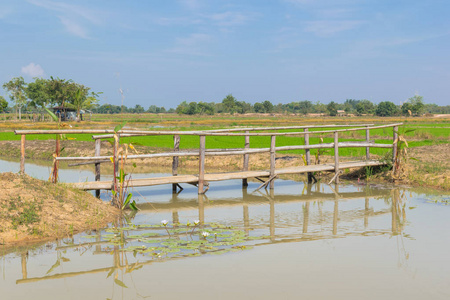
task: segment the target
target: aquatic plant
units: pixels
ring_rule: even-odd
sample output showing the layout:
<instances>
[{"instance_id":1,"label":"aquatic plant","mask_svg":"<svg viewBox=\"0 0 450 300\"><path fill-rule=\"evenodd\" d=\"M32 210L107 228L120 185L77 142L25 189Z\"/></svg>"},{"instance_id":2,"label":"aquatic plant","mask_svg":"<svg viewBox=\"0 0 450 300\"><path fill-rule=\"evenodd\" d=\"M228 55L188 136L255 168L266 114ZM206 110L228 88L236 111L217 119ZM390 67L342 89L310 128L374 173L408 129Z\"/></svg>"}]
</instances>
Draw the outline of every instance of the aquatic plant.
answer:
<instances>
[{"instance_id":1,"label":"aquatic plant","mask_svg":"<svg viewBox=\"0 0 450 300\"><path fill-rule=\"evenodd\" d=\"M190 229L191 224L188 221L186 226L173 225L171 226L167 220L163 220L158 224L152 225L148 224L134 225L118 228L110 228L106 230L106 233L101 235L102 240L112 246L120 246L122 252L132 252L134 257L135 255L149 256L153 259L169 259L181 257L188 257L197 256L205 254L223 254L232 251L239 251L253 248L253 244L248 244L252 241L263 240L268 237L249 236L245 231L235 227L212 223L203 225L201 229L196 227L201 224L198 220L194 222L194 227L192 231ZM84 236L84 238L99 238L98 234L90 236ZM165 230L168 234L161 234L161 229ZM132 234L125 234L134 231ZM215 238L208 238L211 236Z\"/></svg>"}]
</instances>

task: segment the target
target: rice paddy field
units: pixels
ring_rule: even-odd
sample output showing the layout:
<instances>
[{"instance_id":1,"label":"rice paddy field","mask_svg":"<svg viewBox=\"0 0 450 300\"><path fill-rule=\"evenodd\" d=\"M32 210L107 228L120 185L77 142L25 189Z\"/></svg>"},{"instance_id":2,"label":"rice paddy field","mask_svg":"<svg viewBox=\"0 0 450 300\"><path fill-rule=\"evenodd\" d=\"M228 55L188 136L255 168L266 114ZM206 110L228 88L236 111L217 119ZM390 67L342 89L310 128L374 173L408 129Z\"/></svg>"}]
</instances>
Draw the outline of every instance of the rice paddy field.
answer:
<instances>
[{"instance_id":1,"label":"rice paddy field","mask_svg":"<svg viewBox=\"0 0 450 300\"><path fill-rule=\"evenodd\" d=\"M308 117L293 115L270 115L266 114L238 115L190 116L171 114L122 114L108 115L98 114L92 116L91 121L67 123L74 129L92 128L111 129L118 124L127 122L125 129L154 130L162 131L167 130L207 130L228 128L265 127L288 126L346 124L370 124L379 125L397 123L403 123L399 130L399 134L403 135L409 143L409 147L427 146L446 143L450 143L450 115L446 118L418 117L411 118L401 117L386 118L374 117ZM14 134L15 129L56 129L56 123L33 123L21 121L23 122L6 122L0 123L0 140L20 140L20 136ZM145 137L122 138L122 142L158 148L173 148L173 136L147 136ZM244 147L244 137L228 136L207 137L207 148L233 148ZM383 128L370 131L370 139L378 143L392 142L393 133L392 128ZM277 146L298 145L303 136L279 136L277 140ZM181 149L188 149L197 148L199 143L198 137L190 136L182 136ZM350 141L365 140L365 130L338 134L345 140ZM251 148L267 147L270 142L270 137L251 137L250 144ZM311 144L319 143L321 138L325 144L332 142L332 135L323 134L311 135ZM45 140L54 139L54 135L28 135L26 140ZM90 135L82 134L67 136L80 141L93 141ZM342 149L341 155L360 155L364 149L356 153L354 149ZM386 150L380 149L370 149L375 154L380 154ZM293 131L297 130L283 130L279 132ZM312 129L311 132L324 129Z\"/></svg>"},{"instance_id":2,"label":"rice paddy field","mask_svg":"<svg viewBox=\"0 0 450 300\"><path fill-rule=\"evenodd\" d=\"M405 178L407 184L430 186L450 190L449 169L449 158L447 154L450 142L450 115L434 117L395 117L383 118L370 116L352 117L313 117L294 115L279 115L259 114L237 115L192 116L172 114L124 114L104 115L99 114L91 116L91 120L80 122L68 122L64 128L81 129L113 129L117 125L127 121L124 129L130 129L162 131L170 130L185 131L212 130L230 128L269 127L316 125L346 125L365 124L382 125L398 123L404 123L399 128L399 134L403 136L408 143L409 148L408 155L415 159L409 160L409 175ZM0 121L0 156L19 157L20 149L19 145L20 135L15 135L14 130L21 129L56 129L58 125L53 122L28 122L23 120L19 122L10 122ZM131 143L136 146L140 146L149 152L169 150L173 148L173 136L160 135L128 138L122 138L120 143ZM243 136L207 136L206 141L206 148L243 148L245 141ZM388 128L370 130L370 140L380 144L392 143L393 137L393 128ZM303 135L296 136L278 136L276 140L276 146L300 145L304 143ZM315 131L324 129L310 129L310 144L333 143L333 134L314 134ZM362 131L340 132L339 137L340 141L364 141L366 132ZM180 149L198 149L199 141L198 136L181 136ZM268 148L270 144L270 136L251 136L250 141L250 148ZM365 148L339 148L340 156L352 158L365 156ZM50 142L55 139L55 135L26 135L27 147L32 146L32 141L46 140ZM370 154L380 158L389 157L391 149L371 148ZM66 136L77 141L94 142L90 134L80 134ZM45 152L33 151L30 157L38 157L44 159L44 154L50 161L53 149L49 148ZM306 153L302 150L278 152L279 155L301 155ZM322 150L321 155L333 155L333 150ZM317 154L317 150L310 150L313 156ZM301 130L281 130L281 132L292 131L303 131ZM84 145L86 149L93 149L93 143L92 147ZM9 143L8 147L4 146Z\"/></svg>"}]
</instances>

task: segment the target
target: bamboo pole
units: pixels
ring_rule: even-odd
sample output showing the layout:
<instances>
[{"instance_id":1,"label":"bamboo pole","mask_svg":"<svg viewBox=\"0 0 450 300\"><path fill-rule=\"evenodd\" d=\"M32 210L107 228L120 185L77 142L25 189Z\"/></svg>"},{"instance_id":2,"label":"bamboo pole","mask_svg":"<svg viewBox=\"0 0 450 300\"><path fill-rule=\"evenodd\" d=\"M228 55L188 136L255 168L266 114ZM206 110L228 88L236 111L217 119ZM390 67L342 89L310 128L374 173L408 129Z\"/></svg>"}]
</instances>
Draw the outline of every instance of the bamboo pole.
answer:
<instances>
[{"instance_id":1,"label":"bamboo pole","mask_svg":"<svg viewBox=\"0 0 450 300\"><path fill-rule=\"evenodd\" d=\"M351 127L373 126L375 124L349 124L345 125L339 124L340 125L334 124L328 125L318 125L296 126L274 127L261 127L239 128L226 129L210 130L201 131L204 133L217 133L238 132L254 131L275 130L301 129L310 128L328 128ZM143 133L122 133L125 131L121 131L121 136L124 137L140 136L151 135L153 131L146 131ZM113 134L103 134L105 135L93 136L92 135L92 139L113 138ZM193 132L191 131L183 131L188 134ZM243 135L247 133L241 134Z\"/></svg>"},{"instance_id":2,"label":"bamboo pole","mask_svg":"<svg viewBox=\"0 0 450 300\"><path fill-rule=\"evenodd\" d=\"M95 166L95 181L100 181L101 175L100 163L96 161ZM95 140L95 156L100 156L101 150L101 140L97 139L99 140ZM95 192L95 196L98 198L100 198L100 190L96 190Z\"/></svg>"},{"instance_id":3,"label":"bamboo pole","mask_svg":"<svg viewBox=\"0 0 450 300\"><path fill-rule=\"evenodd\" d=\"M308 128L305 128L304 131L305 133L304 138L304 142L305 146L308 146L310 144L309 139L309 137ZM305 154L306 164L309 165L311 164L310 153L310 149L305 149ZM311 184L312 182L312 173L310 172L308 172L307 175L308 184Z\"/></svg>"},{"instance_id":4,"label":"bamboo pole","mask_svg":"<svg viewBox=\"0 0 450 300\"><path fill-rule=\"evenodd\" d=\"M220 149L205 149L205 155L208 156L244 155L246 154L265 153L270 152L270 148L250 148L250 149L223 151ZM185 152L171 152L148 154L128 155L126 159L140 159L149 158L183 156L199 156L199 151L187 151ZM315 149L330 149L334 148L334 143L329 143L325 144L321 144L292 146L287 146L275 147L276 151ZM94 156L92 157L59 157L55 160L62 161L90 161L90 163L94 163L98 162L101 163L110 161L110 156ZM380 144L361 142L339 142L339 148L358 147L390 148L392 148L392 144Z\"/></svg>"},{"instance_id":5,"label":"bamboo pole","mask_svg":"<svg viewBox=\"0 0 450 300\"><path fill-rule=\"evenodd\" d=\"M21 135L21 151L20 168L20 174L24 175L25 173L25 145L26 135Z\"/></svg>"},{"instance_id":6,"label":"bamboo pole","mask_svg":"<svg viewBox=\"0 0 450 300\"><path fill-rule=\"evenodd\" d=\"M275 177L275 173L276 159L275 161L276 156L276 152L275 148L276 144L276 136L272 135L274 136L271 136L270 156L270 175L271 179L274 175ZM274 189L274 180L273 178L270 182L270 189Z\"/></svg>"},{"instance_id":7,"label":"bamboo pole","mask_svg":"<svg viewBox=\"0 0 450 300\"><path fill-rule=\"evenodd\" d=\"M294 132L250 133L239 133L219 132L197 131L142 131L122 130L117 132L118 134L153 135L191 135L220 136L243 136L247 135L252 136L273 136L271 135L280 136L304 135L304 132ZM93 134L97 133L102 134L114 134L114 130L86 130L68 129L66 130L15 130L15 134ZM337 132L358 131L369 129L377 129L403 125L403 122L394 124L366 127L349 128L338 130L314 131L308 132L311 134L320 134ZM351 125L336 125L332 127L351 127ZM263 130L261 129L255 128L254 130ZM324 128L329 126L323 125Z\"/></svg>"},{"instance_id":8,"label":"bamboo pole","mask_svg":"<svg viewBox=\"0 0 450 300\"><path fill-rule=\"evenodd\" d=\"M243 158L243 171L248 171L249 167L249 155L250 154L246 153ZM245 150L249 150L250 148L250 138L247 134L245 137L245 143L244 148ZM247 187L248 186L248 182L247 178L246 178L242 180L242 183L243 187ZM249 133L249 131L246 131L246 133Z\"/></svg>"},{"instance_id":9,"label":"bamboo pole","mask_svg":"<svg viewBox=\"0 0 450 300\"><path fill-rule=\"evenodd\" d=\"M205 136L201 134L200 138L199 153L199 169L198 188L198 194L203 194L204 183L205 165Z\"/></svg>"},{"instance_id":10,"label":"bamboo pole","mask_svg":"<svg viewBox=\"0 0 450 300\"><path fill-rule=\"evenodd\" d=\"M177 156L173 156L172 167L172 175L177 177L178 173L179 157ZM180 144L180 136L178 135L174 135L173 140L174 138L174 152L179 152ZM174 183L173 185L172 183L172 189L173 193L176 193L178 184Z\"/></svg>"},{"instance_id":11,"label":"bamboo pole","mask_svg":"<svg viewBox=\"0 0 450 300\"><path fill-rule=\"evenodd\" d=\"M366 142L369 143L370 143L370 130L368 129L366 129ZM366 160L369 160L370 158L370 147L368 147L370 146L366 147Z\"/></svg>"},{"instance_id":12,"label":"bamboo pole","mask_svg":"<svg viewBox=\"0 0 450 300\"><path fill-rule=\"evenodd\" d=\"M393 146L393 158L394 168L395 166L395 161L396 163L398 153L397 153L398 135L398 126L393 126L393 143L392 148Z\"/></svg>"},{"instance_id":13,"label":"bamboo pole","mask_svg":"<svg viewBox=\"0 0 450 300\"><path fill-rule=\"evenodd\" d=\"M335 166L335 183L338 184L339 182L339 147L338 138L338 134L337 130L334 134L334 148Z\"/></svg>"},{"instance_id":14,"label":"bamboo pole","mask_svg":"<svg viewBox=\"0 0 450 300\"><path fill-rule=\"evenodd\" d=\"M113 164L114 162L113 171L113 188L116 193L118 193L117 179L118 163L119 163L118 158L119 141L120 137L119 134L115 134L114 140L113 151Z\"/></svg>"},{"instance_id":15,"label":"bamboo pole","mask_svg":"<svg viewBox=\"0 0 450 300\"><path fill-rule=\"evenodd\" d=\"M56 135L55 156L53 168L52 181L53 183L57 183L58 179L58 176L59 162L57 159L60 155L60 137L58 134Z\"/></svg>"}]
</instances>

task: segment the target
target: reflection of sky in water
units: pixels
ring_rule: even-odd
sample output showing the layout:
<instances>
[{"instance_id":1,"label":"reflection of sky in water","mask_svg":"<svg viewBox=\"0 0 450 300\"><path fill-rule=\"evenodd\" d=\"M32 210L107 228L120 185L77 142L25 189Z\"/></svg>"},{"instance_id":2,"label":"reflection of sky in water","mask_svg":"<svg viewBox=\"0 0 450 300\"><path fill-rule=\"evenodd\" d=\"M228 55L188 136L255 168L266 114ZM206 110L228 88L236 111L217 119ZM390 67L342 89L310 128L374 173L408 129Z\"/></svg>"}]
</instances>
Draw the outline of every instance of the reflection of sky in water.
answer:
<instances>
[{"instance_id":1,"label":"reflection of sky in water","mask_svg":"<svg viewBox=\"0 0 450 300\"><path fill-rule=\"evenodd\" d=\"M159 224L162 219L171 221L176 217L182 223L199 219L202 210L206 222L216 222L248 229L249 235L273 237L251 250L214 256L210 255L149 264L129 273L122 270L108 278L108 272L115 261L131 264L152 259L144 255L112 251L103 244L55 251L55 244L29 251L26 267L28 279L56 275L51 279L29 282L24 279L20 255L5 255L0 262L2 299L25 299L32 295L34 299L107 299L139 299L143 296L150 296L154 299L297 299L449 299L450 261L448 250L450 243L450 220L448 216L450 207L427 202L429 194L412 192L401 188L367 188L363 186L339 185L338 195L354 195L352 199L341 198L334 193L335 185L314 185L310 192L323 200L305 201L308 192L303 183L277 179L273 197L263 190L259 193L251 193L259 186L260 182L249 182L248 197L242 189L240 180L212 182L206 197L198 197L196 187L188 185L175 199L169 185L135 189L145 198L138 198L140 204L151 202L156 208L146 207L131 220L133 224ZM61 177L68 181L77 181L84 176L93 176L87 171L61 170ZM50 169L27 164L27 174L41 174L46 180ZM95 270L95 272L60 278L57 274ZM18 172L18 163L2 162L0 166ZM64 257L64 261L47 275L58 257ZM74 237L75 242L90 241L81 234ZM116 277L129 288L123 288L113 282ZM394 198L400 211L391 209ZM135 174L135 178L148 176L150 174ZM151 174L155 176L163 176L168 174ZM61 239L57 244L64 246Z\"/></svg>"}]
</instances>

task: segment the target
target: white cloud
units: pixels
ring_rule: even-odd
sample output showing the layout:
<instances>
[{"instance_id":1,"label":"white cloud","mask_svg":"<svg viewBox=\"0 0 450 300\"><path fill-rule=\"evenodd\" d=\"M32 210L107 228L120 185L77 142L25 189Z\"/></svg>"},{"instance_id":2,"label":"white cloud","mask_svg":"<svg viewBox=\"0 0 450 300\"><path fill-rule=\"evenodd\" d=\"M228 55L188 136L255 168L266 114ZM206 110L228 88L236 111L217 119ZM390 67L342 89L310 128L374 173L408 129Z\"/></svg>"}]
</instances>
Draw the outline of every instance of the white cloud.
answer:
<instances>
[{"instance_id":1,"label":"white cloud","mask_svg":"<svg viewBox=\"0 0 450 300\"><path fill-rule=\"evenodd\" d=\"M364 23L363 21L353 20L320 20L314 21L305 22L306 25L305 30L307 32L311 32L319 36L329 36L336 33L344 31L351 30L359 26Z\"/></svg>"},{"instance_id":2,"label":"white cloud","mask_svg":"<svg viewBox=\"0 0 450 300\"><path fill-rule=\"evenodd\" d=\"M31 77L43 77L44 75L44 71L40 65L39 64L31 63L21 68L21 72L25 75L27 75Z\"/></svg>"},{"instance_id":3,"label":"white cloud","mask_svg":"<svg viewBox=\"0 0 450 300\"><path fill-rule=\"evenodd\" d=\"M195 33L185 37L176 39L176 46L173 48L167 51L173 53L182 54L200 56L209 56L204 50L206 44L210 42L212 38L210 35L199 33Z\"/></svg>"},{"instance_id":4,"label":"white cloud","mask_svg":"<svg viewBox=\"0 0 450 300\"><path fill-rule=\"evenodd\" d=\"M73 16L74 15L81 17L95 24L99 24L100 22L99 15L96 13L90 10L80 6L65 3L61 2L41 0L28 0L28 2L34 5L50 10L56 11L62 13L68 13Z\"/></svg>"},{"instance_id":5,"label":"white cloud","mask_svg":"<svg viewBox=\"0 0 450 300\"><path fill-rule=\"evenodd\" d=\"M63 17L60 16L59 18L61 22L64 26L67 31L72 34L79 37L87 39L88 37L86 30L80 25L77 23L67 18Z\"/></svg>"},{"instance_id":6,"label":"white cloud","mask_svg":"<svg viewBox=\"0 0 450 300\"><path fill-rule=\"evenodd\" d=\"M180 3L188 8L192 10L196 10L200 8L200 4L201 5L199 0L179 0Z\"/></svg>"},{"instance_id":7,"label":"white cloud","mask_svg":"<svg viewBox=\"0 0 450 300\"><path fill-rule=\"evenodd\" d=\"M36 6L38 6L48 10L58 12L58 17L61 23L68 32L76 36L83 38L89 38L87 33L86 26L91 24L100 25L101 23L101 13L95 12L91 10L81 6L54 1L42 0L28 0L28 2Z\"/></svg>"},{"instance_id":8,"label":"white cloud","mask_svg":"<svg viewBox=\"0 0 450 300\"><path fill-rule=\"evenodd\" d=\"M0 19L4 19L5 18L12 13L12 9L10 8L0 7Z\"/></svg>"},{"instance_id":9,"label":"white cloud","mask_svg":"<svg viewBox=\"0 0 450 300\"><path fill-rule=\"evenodd\" d=\"M251 16L247 15L242 14L244 13L227 11L228 12L219 13L208 16L209 19L213 21L216 25L221 26L227 27L230 26L236 26L244 24L247 21L251 19Z\"/></svg>"}]
</instances>

